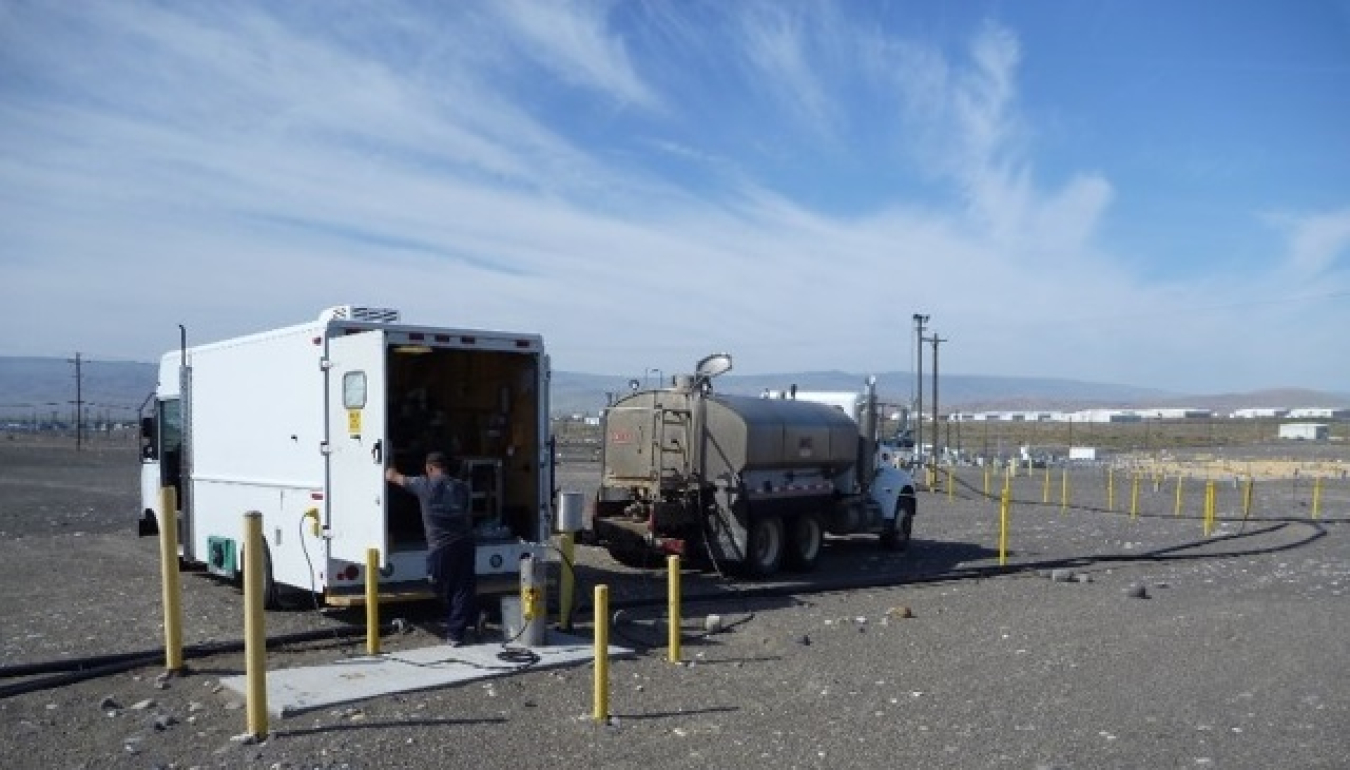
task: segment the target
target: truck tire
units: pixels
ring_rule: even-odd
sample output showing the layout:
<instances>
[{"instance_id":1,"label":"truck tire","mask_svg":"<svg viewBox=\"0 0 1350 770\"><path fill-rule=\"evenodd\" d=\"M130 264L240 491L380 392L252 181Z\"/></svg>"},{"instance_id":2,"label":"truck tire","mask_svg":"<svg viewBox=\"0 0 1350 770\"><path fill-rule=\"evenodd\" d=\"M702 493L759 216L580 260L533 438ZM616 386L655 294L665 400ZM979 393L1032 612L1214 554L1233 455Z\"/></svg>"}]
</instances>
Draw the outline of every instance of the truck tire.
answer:
<instances>
[{"instance_id":1,"label":"truck tire","mask_svg":"<svg viewBox=\"0 0 1350 770\"><path fill-rule=\"evenodd\" d=\"M262 597L264 610L276 610L282 608L280 587L276 582L274 578L272 560L267 544L264 540L262 552ZM241 570L233 582L243 592L245 579ZM245 554L241 552L241 558L247 558Z\"/></svg>"},{"instance_id":2,"label":"truck tire","mask_svg":"<svg viewBox=\"0 0 1350 770\"><path fill-rule=\"evenodd\" d=\"M881 546L889 551L903 552L909 547L913 521L916 511L916 500L912 494L902 494L896 502L895 518L887 523L879 538Z\"/></svg>"},{"instance_id":3,"label":"truck tire","mask_svg":"<svg viewBox=\"0 0 1350 770\"><path fill-rule=\"evenodd\" d=\"M824 529L820 516L814 513L804 513L790 519L786 526L786 550L784 557L788 569L801 572L811 571L817 566L823 544Z\"/></svg>"},{"instance_id":4,"label":"truck tire","mask_svg":"<svg viewBox=\"0 0 1350 770\"><path fill-rule=\"evenodd\" d=\"M748 542L743 566L746 573L753 577L769 577L777 572L783 560L785 548L785 533L782 519L775 515L752 517L748 529Z\"/></svg>"},{"instance_id":5,"label":"truck tire","mask_svg":"<svg viewBox=\"0 0 1350 770\"><path fill-rule=\"evenodd\" d=\"M274 578L272 559L270 555L270 550L264 540L263 547L263 573L262 577L263 605L266 610L280 610L282 606L280 595L280 588Z\"/></svg>"}]
</instances>

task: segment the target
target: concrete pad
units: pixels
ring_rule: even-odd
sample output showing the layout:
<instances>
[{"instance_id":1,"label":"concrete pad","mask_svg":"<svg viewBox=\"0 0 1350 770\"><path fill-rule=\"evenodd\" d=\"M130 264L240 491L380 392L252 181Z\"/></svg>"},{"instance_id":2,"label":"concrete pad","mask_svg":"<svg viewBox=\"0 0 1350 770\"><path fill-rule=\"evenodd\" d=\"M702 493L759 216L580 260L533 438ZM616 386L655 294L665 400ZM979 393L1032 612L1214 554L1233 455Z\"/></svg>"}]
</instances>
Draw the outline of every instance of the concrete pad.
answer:
<instances>
[{"instance_id":1,"label":"concrete pad","mask_svg":"<svg viewBox=\"0 0 1350 770\"><path fill-rule=\"evenodd\" d=\"M532 652L538 660L501 656L505 649L498 641L454 648L446 644L379 655L347 658L331 664L268 671L266 683L268 711L282 718L321 708L358 701L389 694L431 689L543 668L552 668L590 662L593 656L593 645L590 641L549 630L546 646L532 648L510 647L512 653ZM221 686L246 697L247 679L243 675L221 678ZM633 650L611 645L608 652L611 658L633 656Z\"/></svg>"}]
</instances>

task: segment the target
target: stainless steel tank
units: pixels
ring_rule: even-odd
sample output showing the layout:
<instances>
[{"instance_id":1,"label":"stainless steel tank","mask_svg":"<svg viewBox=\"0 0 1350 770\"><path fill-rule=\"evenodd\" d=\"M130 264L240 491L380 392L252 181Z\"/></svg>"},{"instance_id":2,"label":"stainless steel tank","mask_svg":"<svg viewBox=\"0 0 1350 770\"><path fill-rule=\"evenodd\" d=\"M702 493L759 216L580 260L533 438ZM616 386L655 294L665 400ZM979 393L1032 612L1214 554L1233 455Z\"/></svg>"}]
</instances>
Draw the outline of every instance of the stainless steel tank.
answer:
<instances>
[{"instance_id":1,"label":"stainless steel tank","mask_svg":"<svg viewBox=\"0 0 1350 770\"><path fill-rule=\"evenodd\" d=\"M693 391L673 390L639 392L616 402L606 415L603 484L646 487L680 485L701 474L705 484L758 471L812 470L830 477L846 471L857 462L860 438L858 426L851 417L834 407L812 402L733 395L711 394L703 397Z\"/></svg>"}]
</instances>

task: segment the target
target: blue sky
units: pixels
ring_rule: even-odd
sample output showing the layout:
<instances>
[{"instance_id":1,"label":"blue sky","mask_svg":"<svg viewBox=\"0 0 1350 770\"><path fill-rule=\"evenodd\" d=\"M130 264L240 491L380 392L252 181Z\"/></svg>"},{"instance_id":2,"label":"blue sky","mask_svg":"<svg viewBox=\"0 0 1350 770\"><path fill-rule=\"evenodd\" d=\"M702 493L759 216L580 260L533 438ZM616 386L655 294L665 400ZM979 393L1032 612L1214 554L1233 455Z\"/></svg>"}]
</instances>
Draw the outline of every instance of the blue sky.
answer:
<instances>
[{"instance_id":1,"label":"blue sky","mask_svg":"<svg viewBox=\"0 0 1350 770\"><path fill-rule=\"evenodd\" d=\"M712 2L88 3L0 2L0 299L11 322L0 335L0 355L85 356L149 361L176 344L180 322L197 343L301 321L336 303L400 307L406 321L543 332L557 369L629 376L686 370L706 352L729 350L742 374L835 369L864 373L912 368L912 314L923 312L941 337L943 372L1063 377L1208 393L1290 385L1350 392L1350 2Z\"/></svg>"}]
</instances>

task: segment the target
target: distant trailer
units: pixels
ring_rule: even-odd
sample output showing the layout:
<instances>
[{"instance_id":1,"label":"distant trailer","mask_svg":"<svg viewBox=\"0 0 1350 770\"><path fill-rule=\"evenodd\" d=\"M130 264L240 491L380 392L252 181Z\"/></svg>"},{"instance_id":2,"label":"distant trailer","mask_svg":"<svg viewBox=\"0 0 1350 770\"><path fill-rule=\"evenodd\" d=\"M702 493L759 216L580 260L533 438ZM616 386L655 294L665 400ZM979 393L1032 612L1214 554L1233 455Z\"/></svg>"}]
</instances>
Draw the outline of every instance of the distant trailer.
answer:
<instances>
[{"instance_id":1,"label":"distant trailer","mask_svg":"<svg viewBox=\"0 0 1350 770\"><path fill-rule=\"evenodd\" d=\"M1287 423L1279 426L1278 438L1285 440L1297 440L1326 441L1329 437L1328 425L1319 423Z\"/></svg>"},{"instance_id":2,"label":"distant trailer","mask_svg":"<svg viewBox=\"0 0 1350 770\"><path fill-rule=\"evenodd\" d=\"M1069 460L1073 461L1094 462L1098 459L1096 447L1082 446L1074 446L1069 448Z\"/></svg>"}]
</instances>

